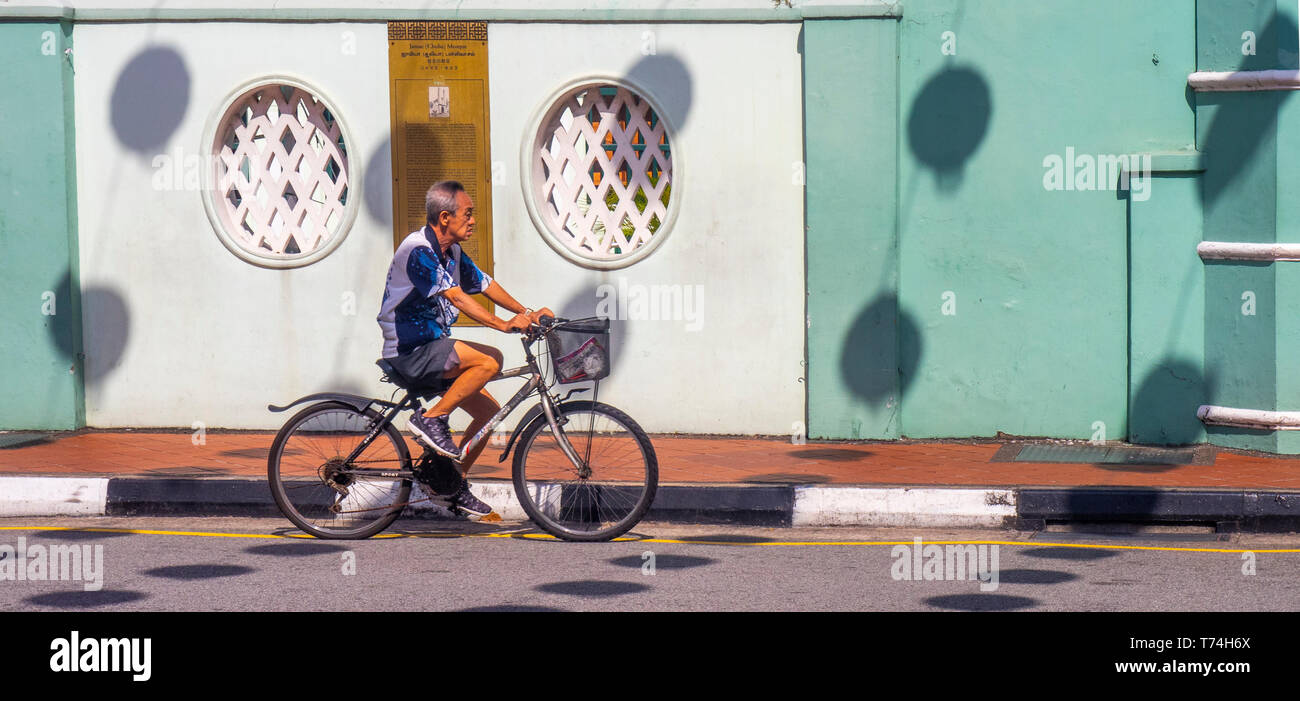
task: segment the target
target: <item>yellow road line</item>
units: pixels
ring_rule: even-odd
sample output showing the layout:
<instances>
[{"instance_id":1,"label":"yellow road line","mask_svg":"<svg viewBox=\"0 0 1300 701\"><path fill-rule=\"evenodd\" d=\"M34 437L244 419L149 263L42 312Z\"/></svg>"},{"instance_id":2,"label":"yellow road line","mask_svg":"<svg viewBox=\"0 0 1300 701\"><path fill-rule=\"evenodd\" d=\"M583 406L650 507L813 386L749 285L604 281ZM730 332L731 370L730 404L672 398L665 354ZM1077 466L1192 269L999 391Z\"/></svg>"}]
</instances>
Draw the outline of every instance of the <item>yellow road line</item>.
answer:
<instances>
[{"instance_id":1,"label":"yellow road line","mask_svg":"<svg viewBox=\"0 0 1300 701\"><path fill-rule=\"evenodd\" d=\"M923 540L921 545L993 545L1120 550L1231 553L1300 553L1300 549L1243 549L1065 543L1038 541L956 540ZM310 535L301 532L283 535L271 534L248 534L190 531L173 531L138 529L22 526L0 526L0 530L91 532L133 534L208 537L272 539L296 539L319 540ZM613 542L628 542L662 544L730 546L834 546L849 547L915 545L916 540L902 541L776 541L754 542L683 540L663 538L637 538L621 537ZM506 538L554 541L561 540L547 534L529 533L410 533L394 532L375 535L369 539L424 538Z\"/></svg>"},{"instance_id":2,"label":"yellow road line","mask_svg":"<svg viewBox=\"0 0 1300 701\"><path fill-rule=\"evenodd\" d=\"M248 538L312 538L306 534L296 534L283 536L272 534L246 534L157 530L67 527L3 526L0 530L10 530L84 532L159 535L194 536L211 537Z\"/></svg>"},{"instance_id":3,"label":"yellow road line","mask_svg":"<svg viewBox=\"0 0 1300 701\"><path fill-rule=\"evenodd\" d=\"M954 541L922 540L921 545L993 545L1080 548L1089 548L1109 550L1136 550L1241 553L1245 552L1262 553L1300 553L1300 549L1231 549L1093 544L1065 543L1057 543L1042 541L1000 541L986 540ZM824 546L828 545L849 546L912 546L917 543L913 541L776 541L752 543L742 543L722 541L688 541L668 539L642 539L637 542L705 545Z\"/></svg>"}]
</instances>

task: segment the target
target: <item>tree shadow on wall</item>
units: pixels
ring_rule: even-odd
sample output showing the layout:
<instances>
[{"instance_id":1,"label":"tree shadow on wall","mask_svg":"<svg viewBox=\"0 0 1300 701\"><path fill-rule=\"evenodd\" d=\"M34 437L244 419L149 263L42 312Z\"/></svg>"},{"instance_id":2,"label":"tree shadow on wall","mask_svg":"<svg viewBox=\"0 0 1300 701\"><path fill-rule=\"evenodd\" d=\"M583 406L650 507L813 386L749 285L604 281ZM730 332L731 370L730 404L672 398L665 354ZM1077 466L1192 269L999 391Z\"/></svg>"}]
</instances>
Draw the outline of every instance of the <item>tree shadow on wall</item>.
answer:
<instances>
[{"instance_id":1,"label":"tree shadow on wall","mask_svg":"<svg viewBox=\"0 0 1300 701\"><path fill-rule=\"evenodd\" d=\"M376 224L384 225L386 231L391 234L392 222L392 180L393 176L391 150L391 135L381 142L372 152L368 160L363 178L363 190L364 210Z\"/></svg>"},{"instance_id":2,"label":"tree shadow on wall","mask_svg":"<svg viewBox=\"0 0 1300 701\"><path fill-rule=\"evenodd\" d=\"M85 354L83 369L86 384L95 384L114 370L121 360L130 335L131 316L125 301L117 291L101 286L82 286L80 290L80 321L69 307L65 313L63 305L68 305L73 293L70 273L65 271L53 291L55 295L55 313L47 324L47 330L63 361L71 367L76 363L78 351ZM76 348L75 331L68 325L79 321L85 331L81 351Z\"/></svg>"},{"instance_id":3,"label":"tree shadow on wall","mask_svg":"<svg viewBox=\"0 0 1300 701\"><path fill-rule=\"evenodd\" d=\"M170 47L152 46L135 55L120 72L115 83L110 102L110 120L114 132L123 146L145 158L149 158L166 145L179 126L187 110L190 97L191 81L190 75L180 54Z\"/></svg>"},{"instance_id":4,"label":"tree shadow on wall","mask_svg":"<svg viewBox=\"0 0 1300 701\"><path fill-rule=\"evenodd\" d=\"M950 66L937 73L926 82L912 103L907 123L909 149L922 166L931 171L940 191L951 192L961 183L964 167L987 135L992 111L990 87L981 74L971 68Z\"/></svg>"},{"instance_id":5,"label":"tree shadow on wall","mask_svg":"<svg viewBox=\"0 0 1300 701\"><path fill-rule=\"evenodd\" d=\"M1200 367L1180 358L1164 358L1142 380L1132 398L1129 432L1132 443L1173 446L1194 444L1205 440L1204 428L1197 416L1197 410L1212 393L1216 378L1213 372L1204 373Z\"/></svg>"},{"instance_id":6,"label":"tree shadow on wall","mask_svg":"<svg viewBox=\"0 0 1300 701\"><path fill-rule=\"evenodd\" d=\"M1204 92L1196 94L1196 102L1199 107L1218 106L1200 148L1206 155L1207 167L1201 192L1205 206L1213 206L1255 158L1263 142L1274 133L1281 104L1291 96L1291 90L1253 92ZM1259 39L1259 46L1277 46L1281 37L1296 37L1298 27L1288 16L1273 14ZM1237 70L1254 70L1258 62L1248 57Z\"/></svg>"},{"instance_id":7,"label":"tree shadow on wall","mask_svg":"<svg viewBox=\"0 0 1300 701\"><path fill-rule=\"evenodd\" d=\"M642 57L626 73L626 78L649 92L664 111L673 128L679 130L683 128L690 115L693 99L693 81L689 71L684 62L673 53L659 53Z\"/></svg>"},{"instance_id":8,"label":"tree shadow on wall","mask_svg":"<svg viewBox=\"0 0 1300 701\"><path fill-rule=\"evenodd\" d=\"M911 315L900 308L895 294L885 292L864 307L852 324L841 352L840 372L843 382L856 398L873 404L883 401L897 413L898 404L915 374L924 350L924 345L919 326Z\"/></svg>"}]
</instances>

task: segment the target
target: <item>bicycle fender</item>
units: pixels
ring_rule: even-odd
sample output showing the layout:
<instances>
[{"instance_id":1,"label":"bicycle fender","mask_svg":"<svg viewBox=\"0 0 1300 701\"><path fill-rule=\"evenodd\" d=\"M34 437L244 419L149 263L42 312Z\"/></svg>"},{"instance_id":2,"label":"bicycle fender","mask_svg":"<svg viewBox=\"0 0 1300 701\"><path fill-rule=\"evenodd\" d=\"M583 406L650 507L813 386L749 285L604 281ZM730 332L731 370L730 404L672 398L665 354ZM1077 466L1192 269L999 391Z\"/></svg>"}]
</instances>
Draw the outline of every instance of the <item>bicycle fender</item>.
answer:
<instances>
[{"instance_id":1,"label":"bicycle fender","mask_svg":"<svg viewBox=\"0 0 1300 701\"><path fill-rule=\"evenodd\" d=\"M268 410L272 412L283 412L299 404L316 401L327 400L336 400L352 405L360 412L364 412L367 407L374 403L373 399L358 395L343 393L316 393L299 398L288 404L283 406L268 404Z\"/></svg>"},{"instance_id":2,"label":"bicycle fender","mask_svg":"<svg viewBox=\"0 0 1300 701\"><path fill-rule=\"evenodd\" d=\"M499 463L506 460L518 436L529 426L537 420L546 421L541 403L539 402L527 411L520 420L512 433L504 450L498 459Z\"/></svg>"}]
</instances>

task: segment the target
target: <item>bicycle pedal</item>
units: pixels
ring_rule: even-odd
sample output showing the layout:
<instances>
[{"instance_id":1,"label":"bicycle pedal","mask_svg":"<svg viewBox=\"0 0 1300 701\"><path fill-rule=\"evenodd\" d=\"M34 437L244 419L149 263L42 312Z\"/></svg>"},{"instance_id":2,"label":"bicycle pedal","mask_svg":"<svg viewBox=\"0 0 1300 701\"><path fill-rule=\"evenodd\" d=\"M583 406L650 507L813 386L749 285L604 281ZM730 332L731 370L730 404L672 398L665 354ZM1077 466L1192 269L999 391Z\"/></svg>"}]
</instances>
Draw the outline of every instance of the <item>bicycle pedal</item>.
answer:
<instances>
[{"instance_id":1,"label":"bicycle pedal","mask_svg":"<svg viewBox=\"0 0 1300 701\"><path fill-rule=\"evenodd\" d=\"M451 501L450 496L445 496L437 493L427 486L416 481L416 484L424 495L426 500L429 504L437 506L449 511L455 512L455 508Z\"/></svg>"}]
</instances>

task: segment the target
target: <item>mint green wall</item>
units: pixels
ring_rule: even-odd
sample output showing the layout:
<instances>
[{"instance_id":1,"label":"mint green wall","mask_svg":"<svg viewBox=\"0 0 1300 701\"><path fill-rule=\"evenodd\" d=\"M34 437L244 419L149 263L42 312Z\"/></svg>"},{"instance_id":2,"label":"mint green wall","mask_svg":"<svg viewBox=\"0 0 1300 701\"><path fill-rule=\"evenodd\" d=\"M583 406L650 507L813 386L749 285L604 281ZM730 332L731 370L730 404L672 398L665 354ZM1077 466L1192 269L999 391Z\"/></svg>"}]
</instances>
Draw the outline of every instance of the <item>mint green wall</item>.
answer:
<instances>
[{"instance_id":1,"label":"mint green wall","mask_svg":"<svg viewBox=\"0 0 1300 701\"><path fill-rule=\"evenodd\" d=\"M1117 195L1114 182L1089 191L1048 191L1044 186L1044 158L1054 154L1118 154L1191 149L1195 121L1185 79L1196 67L1196 17L1194 0L1111 0L1071 4L1069 11L1035 0L973 4L953 0L910 0L899 25L897 230L899 307L891 330L887 308L857 336L867 342L848 348L863 363L882 366L896 340L901 413L881 422L888 392L856 392L835 361L845 348L845 311L869 306L889 286L887 273L861 247L882 240L874 227L865 242L836 241L834 251L821 251L816 223L833 215L856 222L852 208L824 198L814 177L818 152L837 152L840 172L860 171L854 184L863 198L893 191L875 182L889 168L887 140L866 141L856 150L823 139L836 128L816 121L808 99L809 399L810 435L831 438L985 436L1003 433L1090 438L1102 421L1108 439L1126 437L1129 388L1128 203ZM1143 222L1187 222L1186 206L1196 204L1195 184L1178 181L1164 194L1141 203ZM857 70L869 86L843 86L861 97L876 89L888 100L889 64L877 58L863 31L843 51L879 62ZM821 75L848 69L823 67L809 41L806 90L811 96ZM835 114L845 125L858 125L860 109ZM941 52L948 30L955 35L956 55ZM1177 301L1166 299L1139 313L1157 313ZM819 327L819 318L840 319L840 326ZM832 283L844 299L824 291Z\"/></svg>"},{"instance_id":2,"label":"mint green wall","mask_svg":"<svg viewBox=\"0 0 1300 701\"><path fill-rule=\"evenodd\" d=\"M1300 411L1300 262L1281 262L1274 264L1275 297L1276 307L1273 311L1275 334L1273 347L1276 359L1276 408L1281 411ZM1300 102L1290 93L1282 93L1276 134L1277 152L1277 240L1290 243L1300 242L1300 181L1295 174L1300 173ZM1278 431L1276 435L1277 444L1276 451L1283 453L1300 453L1300 431Z\"/></svg>"},{"instance_id":3,"label":"mint green wall","mask_svg":"<svg viewBox=\"0 0 1300 701\"><path fill-rule=\"evenodd\" d=\"M77 265L75 175L72 123L72 67L63 52L72 46L70 24L54 22L0 22L0 101L0 122L4 127L0 150L0 259L5 283L0 286L0 351L0 429L72 429L83 424L80 301ZM54 293L52 316L43 313L46 292Z\"/></svg>"},{"instance_id":4,"label":"mint green wall","mask_svg":"<svg viewBox=\"0 0 1300 701\"><path fill-rule=\"evenodd\" d=\"M1204 239L1213 241L1288 242L1300 240L1297 214L1286 173L1294 171L1300 115L1289 91L1241 93L1202 93L1197 95L1197 147L1205 153L1207 169L1203 179ZM1254 263L1219 261L1206 263L1204 348L1209 389L1206 403L1237 408L1289 411L1300 409L1300 394L1293 357L1300 333L1293 319L1300 308L1295 263ZM1198 8L1198 69L1215 71L1296 68L1296 5L1288 0L1245 0L1230 4L1202 3ZM1297 434L1225 427L1208 427L1210 441L1221 445L1269 451L1300 452ZM1256 34L1255 56L1242 53L1247 30ZM1254 315L1246 314L1247 294L1254 296Z\"/></svg>"},{"instance_id":5,"label":"mint green wall","mask_svg":"<svg viewBox=\"0 0 1300 701\"><path fill-rule=\"evenodd\" d=\"M1128 439L1133 443L1179 445L1206 441L1205 428L1195 413L1208 397L1204 358L1205 312L1205 267L1195 250L1202 237L1200 172L1160 172L1152 177L1150 200L1139 202L1130 197L1129 276L1129 301L1130 381Z\"/></svg>"},{"instance_id":6,"label":"mint green wall","mask_svg":"<svg viewBox=\"0 0 1300 701\"><path fill-rule=\"evenodd\" d=\"M974 5L954 0L908 2L902 36L901 103L904 113L921 108L926 81L946 70L965 70L988 87L988 127L964 161L944 172L923 160L915 146L902 150L900 215L902 310L918 320L921 359L903 397L903 433L915 437L1018 435L1090 438L1103 423L1107 439L1125 437L1128 395L1126 201L1117 197L1114 181L1092 190L1048 191L1044 186L1044 159L1052 154L1126 154L1188 147L1193 137L1193 113L1185 97L1186 77L1195 67L1193 2L1113 0L1071 4L1070 10L1031 0ZM940 139L972 114L958 110L923 135ZM955 32L958 54L947 57L940 52L943 31ZM1154 196L1138 205L1148 210L1177 206ZM944 293L955 294L955 315L942 314Z\"/></svg>"},{"instance_id":7,"label":"mint green wall","mask_svg":"<svg viewBox=\"0 0 1300 701\"><path fill-rule=\"evenodd\" d=\"M1229 3L1218 0L1203 0L1197 7L1197 49L1198 71L1266 70L1283 67L1278 61L1278 48L1295 52L1296 37L1293 31L1289 36L1272 31L1269 26L1278 9L1286 11L1286 0L1233 0ZM1248 31L1255 33L1255 53L1250 55L1243 54L1243 34ZM1290 2L1293 10L1296 3Z\"/></svg>"},{"instance_id":8,"label":"mint green wall","mask_svg":"<svg viewBox=\"0 0 1300 701\"><path fill-rule=\"evenodd\" d=\"M803 27L806 175L806 237L808 333L809 436L816 438L891 438L899 436L898 387L897 251L895 227L897 136L896 105L897 21L890 19L826 20L807 20Z\"/></svg>"}]
</instances>

